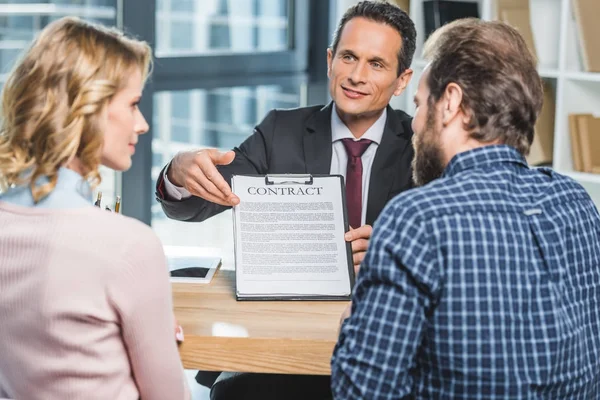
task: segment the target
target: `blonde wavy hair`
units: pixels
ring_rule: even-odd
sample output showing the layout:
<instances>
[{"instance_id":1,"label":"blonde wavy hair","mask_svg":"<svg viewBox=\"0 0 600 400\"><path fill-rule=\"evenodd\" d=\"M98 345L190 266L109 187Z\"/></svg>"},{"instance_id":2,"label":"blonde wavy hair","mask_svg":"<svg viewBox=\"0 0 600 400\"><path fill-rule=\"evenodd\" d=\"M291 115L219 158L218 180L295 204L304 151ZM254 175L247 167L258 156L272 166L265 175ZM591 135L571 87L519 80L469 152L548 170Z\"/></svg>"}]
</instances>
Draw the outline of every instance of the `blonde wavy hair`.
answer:
<instances>
[{"instance_id":1,"label":"blonde wavy hair","mask_svg":"<svg viewBox=\"0 0 600 400\"><path fill-rule=\"evenodd\" d=\"M51 192L57 183L58 169L77 157L84 172L84 177L94 187L98 185L101 179L98 171L103 143L103 135L106 121L104 110L115 94L124 88L131 73L139 67L145 80L150 72L151 62L151 50L147 43L127 37L120 31L70 17L66 17L52 23L42 30L10 74L3 88L0 133L0 193L15 185L29 184L36 204ZM49 183L39 186L35 183L41 177L46 177Z\"/></svg>"}]
</instances>

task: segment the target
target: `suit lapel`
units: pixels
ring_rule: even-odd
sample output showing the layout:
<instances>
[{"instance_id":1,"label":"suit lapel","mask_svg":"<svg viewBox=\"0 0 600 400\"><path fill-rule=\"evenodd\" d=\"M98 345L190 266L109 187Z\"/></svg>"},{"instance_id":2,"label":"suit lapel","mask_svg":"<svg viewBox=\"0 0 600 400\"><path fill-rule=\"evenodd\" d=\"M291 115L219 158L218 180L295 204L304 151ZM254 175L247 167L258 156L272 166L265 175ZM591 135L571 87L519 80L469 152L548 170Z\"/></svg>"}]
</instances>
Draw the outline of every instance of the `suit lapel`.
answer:
<instances>
[{"instance_id":1,"label":"suit lapel","mask_svg":"<svg viewBox=\"0 0 600 400\"><path fill-rule=\"evenodd\" d=\"M304 136L304 155L306 168L306 172L312 174L330 174L332 154L332 142L331 121L332 103L329 104L311 116L307 121Z\"/></svg>"},{"instance_id":2,"label":"suit lapel","mask_svg":"<svg viewBox=\"0 0 600 400\"><path fill-rule=\"evenodd\" d=\"M373 224L375 220L387 202L394 179L394 167L398 165L397 161L401 156L409 142L404 133L404 128L400 120L392 108L388 105L386 123L381 142L378 147L376 152L371 171L367 208L366 221L367 224Z\"/></svg>"}]
</instances>

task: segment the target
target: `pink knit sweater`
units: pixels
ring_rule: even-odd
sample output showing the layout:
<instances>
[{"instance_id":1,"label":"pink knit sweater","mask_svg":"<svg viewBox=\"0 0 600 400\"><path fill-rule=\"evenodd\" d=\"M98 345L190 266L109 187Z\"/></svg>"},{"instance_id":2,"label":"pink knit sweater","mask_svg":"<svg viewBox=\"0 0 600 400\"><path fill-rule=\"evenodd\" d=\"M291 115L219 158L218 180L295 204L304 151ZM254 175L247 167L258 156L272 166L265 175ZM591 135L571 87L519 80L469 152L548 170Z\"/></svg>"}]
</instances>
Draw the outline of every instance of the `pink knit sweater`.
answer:
<instances>
[{"instance_id":1,"label":"pink knit sweater","mask_svg":"<svg viewBox=\"0 0 600 400\"><path fill-rule=\"evenodd\" d=\"M34 400L41 399L139 399L175 400L190 398L175 343L171 293L167 266L161 244L149 227L135 220L102 210L93 206L71 209L51 209L23 207L0 201L0 397Z\"/></svg>"}]
</instances>

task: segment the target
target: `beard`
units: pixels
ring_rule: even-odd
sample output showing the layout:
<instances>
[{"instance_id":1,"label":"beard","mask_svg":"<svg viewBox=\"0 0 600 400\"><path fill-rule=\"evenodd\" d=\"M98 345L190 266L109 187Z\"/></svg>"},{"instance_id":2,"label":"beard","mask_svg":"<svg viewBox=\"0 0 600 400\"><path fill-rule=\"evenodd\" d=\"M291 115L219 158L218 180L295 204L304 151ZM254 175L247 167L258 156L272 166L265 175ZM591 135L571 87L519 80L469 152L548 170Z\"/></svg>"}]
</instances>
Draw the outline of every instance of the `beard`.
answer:
<instances>
[{"instance_id":1,"label":"beard","mask_svg":"<svg viewBox=\"0 0 600 400\"><path fill-rule=\"evenodd\" d=\"M411 163L413 174L413 183L418 187L425 185L442 176L445 166L443 160L444 156L439 142L440 134L436 122L435 107L429 107L427 114L426 128L420 134L414 134L413 139L413 145L415 150L415 154Z\"/></svg>"}]
</instances>

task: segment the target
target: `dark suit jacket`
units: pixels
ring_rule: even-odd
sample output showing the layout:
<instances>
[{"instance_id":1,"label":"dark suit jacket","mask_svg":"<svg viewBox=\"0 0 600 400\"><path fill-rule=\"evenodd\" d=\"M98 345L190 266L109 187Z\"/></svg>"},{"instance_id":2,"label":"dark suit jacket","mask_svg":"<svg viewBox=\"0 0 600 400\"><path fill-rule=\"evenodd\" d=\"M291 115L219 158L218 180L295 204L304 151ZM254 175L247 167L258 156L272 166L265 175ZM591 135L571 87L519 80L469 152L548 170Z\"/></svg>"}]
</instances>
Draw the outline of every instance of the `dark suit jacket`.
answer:
<instances>
[{"instance_id":1,"label":"dark suit jacket","mask_svg":"<svg viewBox=\"0 0 600 400\"><path fill-rule=\"evenodd\" d=\"M255 129L253 134L234 150L236 154L234 161L229 165L217 167L225 179L231 185L231 175L256 174L307 173L314 174L330 174L332 151L331 113L333 108L331 103L326 106L317 106L286 110L272 110ZM412 187L412 178L411 163L413 157L411 119L405 112L387 107L387 119L381 142L378 146L371 170L366 218L366 223L372 225L388 201L400 192ZM184 221L202 221L223 211L228 208L194 196L183 201L171 201L166 198L162 170L157 183L157 199L168 217Z\"/></svg>"}]
</instances>

